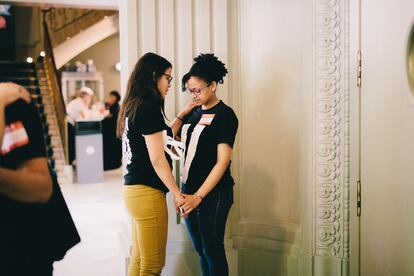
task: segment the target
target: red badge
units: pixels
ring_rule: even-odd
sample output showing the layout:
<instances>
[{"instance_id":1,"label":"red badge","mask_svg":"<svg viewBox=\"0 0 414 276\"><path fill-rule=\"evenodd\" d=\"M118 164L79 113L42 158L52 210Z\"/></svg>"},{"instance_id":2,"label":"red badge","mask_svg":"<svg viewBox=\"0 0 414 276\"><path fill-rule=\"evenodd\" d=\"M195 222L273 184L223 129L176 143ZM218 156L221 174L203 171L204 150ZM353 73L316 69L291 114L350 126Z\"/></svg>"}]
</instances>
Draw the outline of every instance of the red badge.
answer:
<instances>
[{"instance_id":1,"label":"red badge","mask_svg":"<svg viewBox=\"0 0 414 276\"><path fill-rule=\"evenodd\" d=\"M25 129L22 122L18 121L6 126L4 130L4 135L2 144L1 149L1 154L4 155L8 153L14 149L27 145L29 142L29 138Z\"/></svg>"},{"instance_id":2,"label":"red badge","mask_svg":"<svg viewBox=\"0 0 414 276\"><path fill-rule=\"evenodd\" d=\"M215 114L203 114L198 124L203 125L210 125L213 120L215 116Z\"/></svg>"}]
</instances>

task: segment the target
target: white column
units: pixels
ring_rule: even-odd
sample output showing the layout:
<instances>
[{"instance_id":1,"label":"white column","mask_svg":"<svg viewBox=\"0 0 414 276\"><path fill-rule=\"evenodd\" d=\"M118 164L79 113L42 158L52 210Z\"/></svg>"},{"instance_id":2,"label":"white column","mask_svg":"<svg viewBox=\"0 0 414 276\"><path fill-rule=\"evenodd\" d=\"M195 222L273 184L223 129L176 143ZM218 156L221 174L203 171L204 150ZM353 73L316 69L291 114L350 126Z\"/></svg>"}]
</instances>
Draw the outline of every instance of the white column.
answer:
<instances>
[{"instance_id":1,"label":"white column","mask_svg":"<svg viewBox=\"0 0 414 276\"><path fill-rule=\"evenodd\" d=\"M157 19L156 0L138 0L138 21L139 27L138 31L139 57L148 52L153 52L153 53L157 52Z\"/></svg>"},{"instance_id":2,"label":"white column","mask_svg":"<svg viewBox=\"0 0 414 276\"><path fill-rule=\"evenodd\" d=\"M177 73L176 68L174 68L175 60L175 52L174 45L175 41L174 24L174 0L158 0L157 11L158 18L157 29L157 48L160 55L164 57L172 63L173 67L173 75L174 79L171 85L170 91L166 98L165 104L165 108L167 117L171 120L175 117L176 113L175 105L176 101L176 94L180 94L181 92L174 83L178 83L180 81L180 77Z\"/></svg>"},{"instance_id":3,"label":"white column","mask_svg":"<svg viewBox=\"0 0 414 276\"><path fill-rule=\"evenodd\" d=\"M193 63L194 52L193 45L193 31L192 8L192 0L180 0L175 2L175 30L174 32L176 36L175 47L175 72L179 79L180 80L183 75L188 71ZM190 99L189 95L182 94L176 93L176 109L178 110L183 107ZM181 91L181 81L177 81L176 86L177 91Z\"/></svg>"},{"instance_id":4,"label":"white column","mask_svg":"<svg viewBox=\"0 0 414 276\"><path fill-rule=\"evenodd\" d=\"M195 56L201 53L211 53L211 24L212 20L211 15L211 0L199 0L193 2L194 17L193 18L195 31L194 34L194 42Z\"/></svg>"},{"instance_id":5,"label":"white column","mask_svg":"<svg viewBox=\"0 0 414 276\"><path fill-rule=\"evenodd\" d=\"M120 41L120 51L121 73L121 99L125 95L127 86L128 79L138 59L138 41L137 30L138 24L137 20L138 18L137 5L136 1L123 0L119 0L119 19Z\"/></svg>"},{"instance_id":6,"label":"white column","mask_svg":"<svg viewBox=\"0 0 414 276\"><path fill-rule=\"evenodd\" d=\"M211 3L212 7L211 8L212 13L211 16L212 39L211 40L211 51L228 67L228 29L222 27L226 25L227 16L228 10L227 11L228 0L212 0ZM224 102L228 102L228 75L224 80L224 84L219 86L218 95ZM234 73L229 70L230 74Z\"/></svg>"}]
</instances>

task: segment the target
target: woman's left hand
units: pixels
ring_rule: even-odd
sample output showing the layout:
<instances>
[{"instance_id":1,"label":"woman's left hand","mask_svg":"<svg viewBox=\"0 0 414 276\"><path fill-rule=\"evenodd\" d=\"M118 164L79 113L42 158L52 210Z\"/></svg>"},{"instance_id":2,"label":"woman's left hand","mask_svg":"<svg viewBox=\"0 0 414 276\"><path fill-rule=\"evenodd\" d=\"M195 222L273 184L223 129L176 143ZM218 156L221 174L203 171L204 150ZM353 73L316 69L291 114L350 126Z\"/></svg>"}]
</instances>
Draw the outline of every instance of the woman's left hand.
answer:
<instances>
[{"instance_id":1,"label":"woman's left hand","mask_svg":"<svg viewBox=\"0 0 414 276\"><path fill-rule=\"evenodd\" d=\"M195 209L196 209L201 202L201 198L197 196L193 195L191 195L183 194L184 198L185 198L183 202L184 203L179 206L183 209L184 212L181 215L181 217L186 217Z\"/></svg>"},{"instance_id":2,"label":"woman's left hand","mask_svg":"<svg viewBox=\"0 0 414 276\"><path fill-rule=\"evenodd\" d=\"M193 102L188 102L190 103L187 103L185 107L179 112L178 116L181 116L179 117L183 118L187 115L197 106L198 106L197 104Z\"/></svg>"}]
</instances>

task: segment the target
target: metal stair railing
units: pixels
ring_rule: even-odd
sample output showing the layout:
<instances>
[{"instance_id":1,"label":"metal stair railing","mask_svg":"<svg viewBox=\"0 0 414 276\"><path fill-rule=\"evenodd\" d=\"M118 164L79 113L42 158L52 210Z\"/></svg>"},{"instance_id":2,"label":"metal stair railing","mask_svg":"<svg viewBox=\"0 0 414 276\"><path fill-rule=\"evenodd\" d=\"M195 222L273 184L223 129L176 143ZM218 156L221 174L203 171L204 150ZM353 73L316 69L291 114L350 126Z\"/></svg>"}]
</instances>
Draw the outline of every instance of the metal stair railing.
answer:
<instances>
[{"instance_id":1,"label":"metal stair railing","mask_svg":"<svg viewBox=\"0 0 414 276\"><path fill-rule=\"evenodd\" d=\"M44 22L43 26L44 30L45 56L43 59L45 75L49 89L53 104L54 113L56 117L60 138L61 143L64 153L64 160L67 165L68 161L68 148L66 110L62 93L61 86L59 79L58 72L55 65L52 47L48 30L47 24Z\"/></svg>"}]
</instances>

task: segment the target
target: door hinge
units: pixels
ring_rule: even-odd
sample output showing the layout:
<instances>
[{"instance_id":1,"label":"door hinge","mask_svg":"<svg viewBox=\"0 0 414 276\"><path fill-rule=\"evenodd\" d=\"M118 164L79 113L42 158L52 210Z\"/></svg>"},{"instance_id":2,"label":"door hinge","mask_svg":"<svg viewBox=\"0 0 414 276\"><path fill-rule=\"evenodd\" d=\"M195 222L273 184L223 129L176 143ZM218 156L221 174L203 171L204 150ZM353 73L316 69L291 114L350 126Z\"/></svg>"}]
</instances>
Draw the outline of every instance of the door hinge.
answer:
<instances>
[{"instance_id":1,"label":"door hinge","mask_svg":"<svg viewBox=\"0 0 414 276\"><path fill-rule=\"evenodd\" d=\"M357 216L360 217L361 215L361 182L359 179L357 182Z\"/></svg>"},{"instance_id":2,"label":"door hinge","mask_svg":"<svg viewBox=\"0 0 414 276\"><path fill-rule=\"evenodd\" d=\"M358 50L357 57L357 87L361 87L362 81L362 55L360 50Z\"/></svg>"}]
</instances>

